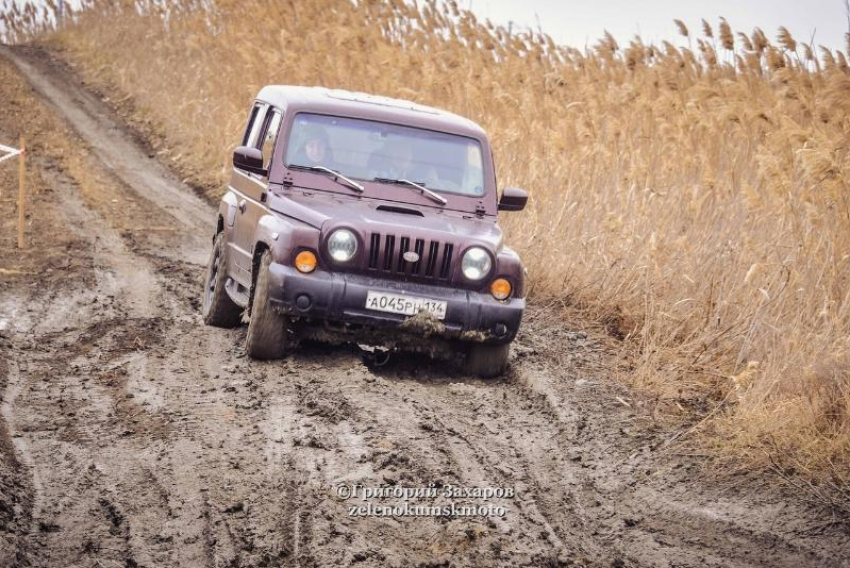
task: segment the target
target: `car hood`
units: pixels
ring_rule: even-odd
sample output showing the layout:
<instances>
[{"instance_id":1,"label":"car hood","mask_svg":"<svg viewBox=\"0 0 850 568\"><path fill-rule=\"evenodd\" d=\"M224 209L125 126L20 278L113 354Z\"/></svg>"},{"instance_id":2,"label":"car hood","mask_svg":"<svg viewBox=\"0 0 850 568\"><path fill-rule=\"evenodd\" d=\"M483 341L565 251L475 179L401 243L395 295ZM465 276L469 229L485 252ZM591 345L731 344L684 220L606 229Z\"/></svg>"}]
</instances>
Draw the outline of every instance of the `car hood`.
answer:
<instances>
[{"instance_id":1,"label":"car hood","mask_svg":"<svg viewBox=\"0 0 850 568\"><path fill-rule=\"evenodd\" d=\"M485 246L497 254L503 246L503 234L492 216L479 217L468 213L404 205L397 202L370 198L352 197L295 189L289 189L279 193L270 193L269 207L277 213L300 221L322 230L342 226L353 229L365 237L368 233L391 234L401 234L415 238L439 240L451 240L459 243L478 244Z\"/></svg>"}]
</instances>

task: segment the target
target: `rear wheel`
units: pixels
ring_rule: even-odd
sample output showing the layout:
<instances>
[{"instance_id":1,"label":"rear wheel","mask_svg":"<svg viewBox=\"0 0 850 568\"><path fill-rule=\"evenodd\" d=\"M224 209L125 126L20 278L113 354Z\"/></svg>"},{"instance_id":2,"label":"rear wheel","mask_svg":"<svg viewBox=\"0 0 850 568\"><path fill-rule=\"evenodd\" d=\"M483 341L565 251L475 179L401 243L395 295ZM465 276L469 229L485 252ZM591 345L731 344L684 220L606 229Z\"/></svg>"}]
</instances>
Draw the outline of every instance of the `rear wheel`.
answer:
<instances>
[{"instance_id":1,"label":"rear wheel","mask_svg":"<svg viewBox=\"0 0 850 568\"><path fill-rule=\"evenodd\" d=\"M205 324L225 328L235 328L241 321L241 308L231 300L225 289L225 283L227 279L226 262L226 245L223 232L219 232L215 237L205 280L202 302L202 313Z\"/></svg>"},{"instance_id":2,"label":"rear wheel","mask_svg":"<svg viewBox=\"0 0 850 568\"><path fill-rule=\"evenodd\" d=\"M256 279L246 342L246 349L249 356L256 359L280 359L286 355L289 326L287 318L274 310L270 302L270 284L269 269L271 262L271 255L269 251L265 251L262 256Z\"/></svg>"},{"instance_id":3,"label":"rear wheel","mask_svg":"<svg viewBox=\"0 0 850 568\"><path fill-rule=\"evenodd\" d=\"M464 364L464 369L466 373L482 378L490 378L495 377L503 373L507 369L510 347L509 343L496 345L492 344L478 343L473 343L468 348Z\"/></svg>"}]
</instances>

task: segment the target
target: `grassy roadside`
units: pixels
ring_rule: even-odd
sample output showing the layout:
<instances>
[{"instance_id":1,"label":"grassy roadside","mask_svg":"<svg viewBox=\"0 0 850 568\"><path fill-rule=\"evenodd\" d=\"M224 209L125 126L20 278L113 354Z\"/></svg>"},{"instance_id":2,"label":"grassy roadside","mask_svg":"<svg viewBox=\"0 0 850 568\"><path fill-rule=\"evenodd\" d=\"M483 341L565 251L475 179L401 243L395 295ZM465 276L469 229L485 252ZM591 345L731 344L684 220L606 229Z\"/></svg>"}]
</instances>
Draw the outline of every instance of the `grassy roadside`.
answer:
<instances>
[{"instance_id":1,"label":"grassy roadside","mask_svg":"<svg viewBox=\"0 0 850 568\"><path fill-rule=\"evenodd\" d=\"M533 193L530 210L505 220L510 240L528 262L537 301L555 300L613 330L632 354L632 370L620 378L664 401L666 409L697 420L684 433L696 435L719 456L733 456L755 467L771 467L811 483L846 491L850 478L850 205L850 72L843 52L816 52L782 32L774 45L761 30L736 36L725 22L697 33L680 28L688 47L646 45L637 39L624 48L606 36L589 53L554 45L547 36L509 34L448 5L447 11L427 2L420 11L401 3L360 3L328 0L308 4L220 3L216 13L204 13L192 2L174 2L166 21L159 7L132 13L105 4L89 8L60 33L41 37L73 63L91 83L126 107L158 153L213 198L220 189L249 101L267 83L323 84L398 96L448 108L479 121L494 138L500 184L526 186ZM237 17L244 12L267 14L261 22Z\"/></svg>"}]
</instances>

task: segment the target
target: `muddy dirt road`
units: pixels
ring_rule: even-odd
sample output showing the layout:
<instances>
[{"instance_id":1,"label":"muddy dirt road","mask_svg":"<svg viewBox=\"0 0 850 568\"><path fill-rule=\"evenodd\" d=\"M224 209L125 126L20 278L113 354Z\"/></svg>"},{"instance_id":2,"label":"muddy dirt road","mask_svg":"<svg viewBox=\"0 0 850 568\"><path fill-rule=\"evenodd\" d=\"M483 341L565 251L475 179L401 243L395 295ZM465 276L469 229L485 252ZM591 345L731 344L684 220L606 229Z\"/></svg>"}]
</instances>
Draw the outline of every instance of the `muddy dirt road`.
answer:
<instances>
[{"instance_id":1,"label":"muddy dirt road","mask_svg":"<svg viewBox=\"0 0 850 568\"><path fill-rule=\"evenodd\" d=\"M572 327L533 305L513 354L510 375L492 382L472 380L444 364L417 357L401 358L375 371L364 367L355 349L310 345L281 362L255 362L244 357L244 328L230 331L203 326L199 313L200 288L214 223L214 209L175 178L102 101L85 90L70 71L39 50L0 51L0 143L28 135L34 183L29 251L14 252L11 221L0 224L0 386L3 390L0 434L0 566L573 566L850 566L847 526L794 498L747 479L710 480L695 457L675 455L630 393L612 383L611 372L618 362L607 338ZM349 516L349 506L402 504L402 498L340 499L340 487L437 487L438 498L411 498L409 505L478 504L507 511L487 517L437 516L405 517ZM514 496L445 498L444 487L510 489ZM3 219L9 219L15 205L7 190L0 198ZM10 172L0 172L0 183L14 188Z\"/></svg>"}]
</instances>

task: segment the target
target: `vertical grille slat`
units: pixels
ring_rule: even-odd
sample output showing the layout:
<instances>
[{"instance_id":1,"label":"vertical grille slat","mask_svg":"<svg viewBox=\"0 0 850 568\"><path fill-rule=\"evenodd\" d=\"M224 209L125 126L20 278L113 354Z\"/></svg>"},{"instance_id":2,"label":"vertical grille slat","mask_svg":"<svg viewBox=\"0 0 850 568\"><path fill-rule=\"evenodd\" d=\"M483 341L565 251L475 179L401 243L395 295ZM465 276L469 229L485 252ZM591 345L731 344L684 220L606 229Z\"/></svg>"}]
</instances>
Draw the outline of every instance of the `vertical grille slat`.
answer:
<instances>
[{"instance_id":1,"label":"vertical grille slat","mask_svg":"<svg viewBox=\"0 0 850 568\"><path fill-rule=\"evenodd\" d=\"M431 280L445 280L451 277L454 245L450 243L444 243L434 240L429 241L424 239L377 233L372 233L369 240L369 248L367 256L369 270L391 274L398 274ZM404 254L411 251L418 255L418 260L414 262L409 262L404 259Z\"/></svg>"},{"instance_id":2,"label":"vertical grille slat","mask_svg":"<svg viewBox=\"0 0 850 568\"><path fill-rule=\"evenodd\" d=\"M388 271L392 269L392 263L394 254L395 242L395 237L392 235L386 235L386 244L383 252L384 256L383 270Z\"/></svg>"},{"instance_id":3,"label":"vertical grille slat","mask_svg":"<svg viewBox=\"0 0 850 568\"><path fill-rule=\"evenodd\" d=\"M379 265L380 249L380 234L376 233L372 233L371 238L369 256L369 269L377 269Z\"/></svg>"},{"instance_id":4,"label":"vertical grille slat","mask_svg":"<svg viewBox=\"0 0 850 568\"><path fill-rule=\"evenodd\" d=\"M433 277L436 266L438 253L439 253L439 242L435 241L431 241L429 249L428 258L426 265L425 277Z\"/></svg>"},{"instance_id":5,"label":"vertical grille slat","mask_svg":"<svg viewBox=\"0 0 850 568\"><path fill-rule=\"evenodd\" d=\"M440 278L445 279L449 277L451 269L451 263L454 245L447 243L444 246L444 250L440 273Z\"/></svg>"},{"instance_id":6,"label":"vertical grille slat","mask_svg":"<svg viewBox=\"0 0 850 568\"><path fill-rule=\"evenodd\" d=\"M420 239L416 239L414 249L414 251L417 255L419 259L413 265L411 271L412 274L417 275L419 274L421 269L424 249L424 240Z\"/></svg>"},{"instance_id":7,"label":"vertical grille slat","mask_svg":"<svg viewBox=\"0 0 850 568\"><path fill-rule=\"evenodd\" d=\"M405 272L407 263L403 257L404 253L409 250L409 245L410 241L409 237L401 237L400 241L400 245L398 255L397 272Z\"/></svg>"}]
</instances>

